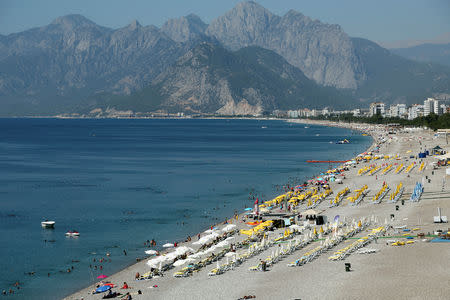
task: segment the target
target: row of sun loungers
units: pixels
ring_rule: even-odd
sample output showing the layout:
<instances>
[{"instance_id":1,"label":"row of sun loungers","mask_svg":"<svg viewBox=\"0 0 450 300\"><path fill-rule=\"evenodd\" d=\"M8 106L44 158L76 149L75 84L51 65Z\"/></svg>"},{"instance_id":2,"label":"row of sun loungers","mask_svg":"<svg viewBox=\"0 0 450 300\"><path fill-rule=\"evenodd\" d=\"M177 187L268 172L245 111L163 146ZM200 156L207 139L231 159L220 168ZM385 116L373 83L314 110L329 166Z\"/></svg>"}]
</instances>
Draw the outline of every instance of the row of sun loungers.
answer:
<instances>
[{"instance_id":1,"label":"row of sun loungers","mask_svg":"<svg viewBox=\"0 0 450 300\"><path fill-rule=\"evenodd\" d=\"M403 163L402 163L396 168L395 173L395 174L399 174L403 169L404 167Z\"/></svg>"},{"instance_id":2,"label":"row of sun loungers","mask_svg":"<svg viewBox=\"0 0 450 300\"><path fill-rule=\"evenodd\" d=\"M412 194L411 193L410 201L413 202L417 202L419 201L421 196L423 192L423 185L419 182L417 182Z\"/></svg>"},{"instance_id":3,"label":"row of sun loungers","mask_svg":"<svg viewBox=\"0 0 450 300\"><path fill-rule=\"evenodd\" d=\"M296 239L289 241L288 245L282 247L278 250L272 251L272 254L265 259L266 266L271 266L282 260L286 256L290 255L294 252L303 248L318 238L321 238L329 234L333 231L333 227L331 224L326 224L325 231L321 225L320 229L318 234L315 228L307 234L304 235L303 239ZM249 268L249 270L256 271L262 271L262 266L261 262L257 265ZM339 228L343 226L342 223L335 226Z\"/></svg>"},{"instance_id":4,"label":"row of sun loungers","mask_svg":"<svg viewBox=\"0 0 450 300\"><path fill-rule=\"evenodd\" d=\"M379 204L385 196L390 190L389 186L385 184L383 186L377 193L373 198L373 203L375 204Z\"/></svg>"},{"instance_id":5,"label":"row of sun loungers","mask_svg":"<svg viewBox=\"0 0 450 300\"><path fill-rule=\"evenodd\" d=\"M391 170L393 165L391 164L389 165L383 169L383 172L382 170L381 175L385 175L386 174Z\"/></svg>"},{"instance_id":6,"label":"row of sun loungers","mask_svg":"<svg viewBox=\"0 0 450 300\"><path fill-rule=\"evenodd\" d=\"M357 240L351 244L337 251L331 256L330 255L329 259L334 261L338 260L342 260L344 259L352 253L359 249L364 247L382 235L386 232L386 228L383 226L372 230L372 232L366 236L363 237Z\"/></svg>"},{"instance_id":7,"label":"row of sun loungers","mask_svg":"<svg viewBox=\"0 0 450 300\"><path fill-rule=\"evenodd\" d=\"M420 166L418 171L421 172L425 169L425 162L422 162Z\"/></svg>"},{"instance_id":8,"label":"row of sun loungers","mask_svg":"<svg viewBox=\"0 0 450 300\"><path fill-rule=\"evenodd\" d=\"M231 256L231 262L229 259L226 263L221 265L217 262L217 267L211 270L207 275L212 276L223 274L227 271L232 270L240 265L244 262L253 257L268 249L272 246L277 242L289 240L293 238L293 236L302 232L308 227L303 227L298 231L294 231L286 230L283 235L283 236L271 239L267 239L263 238L262 242L258 242L251 244L247 251Z\"/></svg>"},{"instance_id":9,"label":"row of sun loungers","mask_svg":"<svg viewBox=\"0 0 450 300\"><path fill-rule=\"evenodd\" d=\"M390 195L390 200L386 202L388 203L395 203L402 197L404 190L404 188L402 182L400 182L397 186L394 192Z\"/></svg>"},{"instance_id":10,"label":"row of sun loungers","mask_svg":"<svg viewBox=\"0 0 450 300\"><path fill-rule=\"evenodd\" d=\"M312 209L319 205L323 199L324 199L332 193L332 190L330 189L326 189L325 191L319 194L317 194L311 197L312 198L308 200L308 204L307 207L308 209Z\"/></svg>"},{"instance_id":11,"label":"row of sun loungers","mask_svg":"<svg viewBox=\"0 0 450 300\"><path fill-rule=\"evenodd\" d=\"M321 254L326 251L334 247L344 240L349 238L360 232L370 225L370 221L360 220L357 224L353 223L350 228L345 229L345 231L340 230L338 233L331 238L327 239L319 246L307 252L299 259L292 263L288 264L289 267L300 266L312 261Z\"/></svg>"},{"instance_id":12,"label":"row of sun loungers","mask_svg":"<svg viewBox=\"0 0 450 300\"><path fill-rule=\"evenodd\" d=\"M416 165L414 161L413 163L408 166L405 171L405 174L407 174L411 172L415 166Z\"/></svg>"},{"instance_id":13,"label":"row of sun loungers","mask_svg":"<svg viewBox=\"0 0 450 300\"><path fill-rule=\"evenodd\" d=\"M361 189L355 190L356 195L352 197L352 196L347 198L351 203L354 206L359 204L362 199L366 196L369 191L368 186L366 185L364 185Z\"/></svg>"},{"instance_id":14,"label":"row of sun loungers","mask_svg":"<svg viewBox=\"0 0 450 300\"><path fill-rule=\"evenodd\" d=\"M337 194L334 200L332 198L330 201L330 207L332 207L339 206L339 205L345 196L349 193L350 193L350 189L347 187L346 187Z\"/></svg>"}]
</instances>

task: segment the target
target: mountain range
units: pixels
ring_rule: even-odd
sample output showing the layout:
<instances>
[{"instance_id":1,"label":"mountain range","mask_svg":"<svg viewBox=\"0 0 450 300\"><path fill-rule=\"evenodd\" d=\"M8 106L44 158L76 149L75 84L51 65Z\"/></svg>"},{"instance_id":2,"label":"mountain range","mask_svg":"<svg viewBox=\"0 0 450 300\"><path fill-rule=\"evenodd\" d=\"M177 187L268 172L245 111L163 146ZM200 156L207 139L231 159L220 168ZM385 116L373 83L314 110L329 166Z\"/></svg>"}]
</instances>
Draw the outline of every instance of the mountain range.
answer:
<instances>
[{"instance_id":1,"label":"mountain range","mask_svg":"<svg viewBox=\"0 0 450 300\"><path fill-rule=\"evenodd\" d=\"M450 89L450 68L429 63L420 63L398 56L368 40L350 37L337 25L324 24L292 10L282 16L275 15L255 2L243 2L207 25L195 14L169 20L161 27L140 25L136 20L124 28L114 29L102 27L79 15L62 16L46 26L0 37L0 115L32 115L99 112L112 109L139 112L157 111L199 113L214 113L227 115L258 114L278 109L317 108L328 106L343 108L367 105L368 101L403 102L412 103L437 93L448 93Z\"/></svg>"},{"instance_id":2,"label":"mountain range","mask_svg":"<svg viewBox=\"0 0 450 300\"><path fill-rule=\"evenodd\" d=\"M435 44L428 43L406 48L402 48L390 49L391 52L409 59L424 62L428 62L440 64L445 65L450 67L450 43L444 44Z\"/></svg>"}]
</instances>

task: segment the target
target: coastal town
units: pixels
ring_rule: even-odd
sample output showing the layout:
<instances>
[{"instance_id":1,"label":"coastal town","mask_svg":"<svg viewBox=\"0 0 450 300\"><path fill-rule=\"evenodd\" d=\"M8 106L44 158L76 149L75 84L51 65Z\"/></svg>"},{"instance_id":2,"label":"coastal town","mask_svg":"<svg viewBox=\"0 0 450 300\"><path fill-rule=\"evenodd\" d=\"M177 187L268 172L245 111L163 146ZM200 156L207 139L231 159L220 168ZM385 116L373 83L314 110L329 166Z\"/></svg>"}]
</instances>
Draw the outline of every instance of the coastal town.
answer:
<instances>
[{"instance_id":1,"label":"coastal town","mask_svg":"<svg viewBox=\"0 0 450 300\"><path fill-rule=\"evenodd\" d=\"M388 105L383 102L373 102L365 108L357 108L345 110L336 110L331 107L325 107L320 109L314 108L302 108L286 110L275 110L271 112L268 111L252 115L238 115L234 117L265 117L288 118L308 118L334 116L350 115L354 117L371 117L375 115L385 118L399 118L408 120L412 120L419 117L425 117L431 114L439 116L450 112L450 100L445 97L442 99L428 98L423 101L423 104L415 104L411 105L403 104L394 104ZM75 113L68 113L56 115L59 118L187 118L210 117L224 117L224 114L175 112L175 113L162 110L151 112L135 112L131 110L124 111L111 108L104 109L96 108L85 114ZM225 117L233 117L228 115Z\"/></svg>"}]
</instances>

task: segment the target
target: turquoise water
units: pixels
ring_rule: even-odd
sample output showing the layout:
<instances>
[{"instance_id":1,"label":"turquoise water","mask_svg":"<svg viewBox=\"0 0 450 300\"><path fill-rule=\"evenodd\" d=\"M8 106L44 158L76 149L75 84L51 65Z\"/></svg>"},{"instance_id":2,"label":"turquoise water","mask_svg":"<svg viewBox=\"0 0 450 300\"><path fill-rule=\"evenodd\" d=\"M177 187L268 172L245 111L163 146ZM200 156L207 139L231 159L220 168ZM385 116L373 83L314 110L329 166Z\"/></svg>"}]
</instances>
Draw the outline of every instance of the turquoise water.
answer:
<instances>
[{"instance_id":1,"label":"turquoise water","mask_svg":"<svg viewBox=\"0 0 450 300\"><path fill-rule=\"evenodd\" d=\"M371 138L355 134L346 129L294 124L281 121L243 120L88 120L35 119L0 119L0 258L0 289L9 290L17 280L22 286L8 299L58 299L92 283L99 274L109 275L132 263L144 254L146 240L154 238L159 245L184 239L189 235L193 235L251 205L253 195L265 200L281 193L284 184L299 184L329 165L306 164L305 160L341 160L350 158L366 149L371 144ZM41 229L40 222L45 218L56 220L55 230ZM66 238L64 232L76 228L82 235L78 238ZM346 138L352 141L350 145L336 145L335 141ZM107 252L111 253L111 262L98 262Z\"/></svg>"}]
</instances>

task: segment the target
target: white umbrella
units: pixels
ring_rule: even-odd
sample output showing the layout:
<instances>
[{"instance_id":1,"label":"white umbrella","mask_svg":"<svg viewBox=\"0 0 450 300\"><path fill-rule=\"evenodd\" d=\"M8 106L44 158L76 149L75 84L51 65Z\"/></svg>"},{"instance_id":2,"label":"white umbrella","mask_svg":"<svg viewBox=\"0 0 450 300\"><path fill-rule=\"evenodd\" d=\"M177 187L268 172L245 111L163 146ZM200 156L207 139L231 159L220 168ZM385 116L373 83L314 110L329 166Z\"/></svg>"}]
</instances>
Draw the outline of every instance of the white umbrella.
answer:
<instances>
[{"instance_id":1,"label":"white umbrella","mask_svg":"<svg viewBox=\"0 0 450 300\"><path fill-rule=\"evenodd\" d=\"M186 263L186 260L178 260L176 261L175 261L173 265L176 266L180 266Z\"/></svg>"},{"instance_id":2,"label":"white umbrella","mask_svg":"<svg viewBox=\"0 0 450 300\"><path fill-rule=\"evenodd\" d=\"M227 241L231 241L235 239L235 237L231 236L229 238L228 236L225 240Z\"/></svg>"},{"instance_id":3,"label":"white umbrella","mask_svg":"<svg viewBox=\"0 0 450 300\"><path fill-rule=\"evenodd\" d=\"M219 242L216 246L219 247L225 247L229 245L229 242L228 242L224 240L224 241Z\"/></svg>"},{"instance_id":4,"label":"white umbrella","mask_svg":"<svg viewBox=\"0 0 450 300\"><path fill-rule=\"evenodd\" d=\"M175 249L177 250L173 251L175 252L179 255L182 255L188 252L194 252L194 250L192 248L184 246L182 246Z\"/></svg>"},{"instance_id":5,"label":"white umbrella","mask_svg":"<svg viewBox=\"0 0 450 300\"><path fill-rule=\"evenodd\" d=\"M194 258L188 257L189 258L185 259L185 262L188 263L194 262L196 260Z\"/></svg>"},{"instance_id":6,"label":"white umbrella","mask_svg":"<svg viewBox=\"0 0 450 300\"><path fill-rule=\"evenodd\" d=\"M198 252L196 253L191 255L188 257L195 259L199 258L207 253L203 252Z\"/></svg>"},{"instance_id":7,"label":"white umbrella","mask_svg":"<svg viewBox=\"0 0 450 300\"><path fill-rule=\"evenodd\" d=\"M235 256L237 254L234 252L229 252L224 255L227 257Z\"/></svg>"},{"instance_id":8,"label":"white umbrella","mask_svg":"<svg viewBox=\"0 0 450 300\"><path fill-rule=\"evenodd\" d=\"M229 232L235 229L236 227L236 225L234 224L230 224L226 226L221 230L224 232Z\"/></svg>"},{"instance_id":9,"label":"white umbrella","mask_svg":"<svg viewBox=\"0 0 450 300\"><path fill-rule=\"evenodd\" d=\"M174 244L170 243L167 243L162 246L165 248L169 248L174 247Z\"/></svg>"},{"instance_id":10,"label":"white umbrella","mask_svg":"<svg viewBox=\"0 0 450 300\"><path fill-rule=\"evenodd\" d=\"M157 251L153 250L146 250L145 253L149 255L156 255L157 253Z\"/></svg>"}]
</instances>

